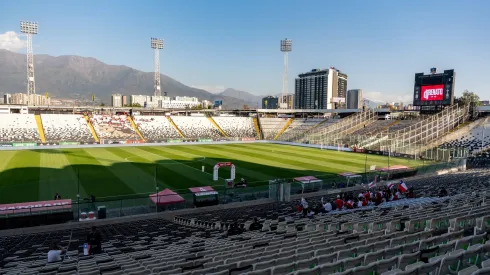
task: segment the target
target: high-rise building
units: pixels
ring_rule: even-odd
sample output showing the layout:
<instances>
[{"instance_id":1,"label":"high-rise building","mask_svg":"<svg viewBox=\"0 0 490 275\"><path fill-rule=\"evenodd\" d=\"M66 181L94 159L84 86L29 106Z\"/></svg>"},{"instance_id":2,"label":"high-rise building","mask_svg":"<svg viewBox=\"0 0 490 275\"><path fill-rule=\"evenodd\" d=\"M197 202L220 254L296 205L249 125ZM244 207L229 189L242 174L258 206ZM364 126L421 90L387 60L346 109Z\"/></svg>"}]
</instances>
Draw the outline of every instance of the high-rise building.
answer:
<instances>
[{"instance_id":1,"label":"high-rise building","mask_svg":"<svg viewBox=\"0 0 490 275\"><path fill-rule=\"evenodd\" d=\"M3 100L4 98L3 104L11 104L11 94L4 94Z\"/></svg>"},{"instance_id":2,"label":"high-rise building","mask_svg":"<svg viewBox=\"0 0 490 275\"><path fill-rule=\"evenodd\" d=\"M294 109L335 109L337 102L345 101L345 99L347 88L347 75L341 72L337 68L331 67L328 69L314 69L309 72L301 74L295 80Z\"/></svg>"},{"instance_id":3,"label":"high-rise building","mask_svg":"<svg viewBox=\"0 0 490 275\"><path fill-rule=\"evenodd\" d=\"M120 94L113 94L111 98L112 106L115 107L121 107L123 106L122 101L122 95Z\"/></svg>"},{"instance_id":4,"label":"high-rise building","mask_svg":"<svg viewBox=\"0 0 490 275\"><path fill-rule=\"evenodd\" d=\"M278 97L271 96L267 96L267 97L262 98L262 109L276 109L280 106L278 106L279 101Z\"/></svg>"},{"instance_id":5,"label":"high-rise building","mask_svg":"<svg viewBox=\"0 0 490 275\"><path fill-rule=\"evenodd\" d=\"M122 105L125 106L128 104L127 96L123 95L122 98Z\"/></svg>"},{"instance_id":6,"label":"high-rise building","mask_svg":"<svg viewBox=\"0 0 490 275\"><path fill-rule=\"evenodd\" d=\"M347 93L346 99L347 109L361 109L363 105L363 98L362 89L350 89L352 90L348 90Z\"/></svg>"}]
</instances>

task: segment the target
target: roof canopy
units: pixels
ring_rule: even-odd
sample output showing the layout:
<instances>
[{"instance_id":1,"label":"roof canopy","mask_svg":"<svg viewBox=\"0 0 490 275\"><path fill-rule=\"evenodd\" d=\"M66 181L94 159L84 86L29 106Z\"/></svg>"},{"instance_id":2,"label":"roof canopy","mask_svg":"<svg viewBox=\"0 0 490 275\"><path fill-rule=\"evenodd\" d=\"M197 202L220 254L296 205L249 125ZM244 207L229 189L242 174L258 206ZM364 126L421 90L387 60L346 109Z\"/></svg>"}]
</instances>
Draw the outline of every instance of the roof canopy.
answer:
<instances>
[{"instance_id":1,"label":"roof canopy","mask_svg":"<svg viewBox=\"0 0 490 275\"><path fill-rule=\"evenodd\" d=\"M355 173L349 172L342 172L344 173L340 173L339 175L347 178L359 178L362 176Z\"/></svg>"},{"instance_id":2,"label":"roof canopy","mask_svg":"<svg viewBox=\"0 0 490 275\"><path fill-rule=\"evenodd\" d=\"M300 177L294 178L294 180L302 183L303 184L310 183L314 183L321 182L323 181L313 176L303 176L305 177Z\"/></svg>"},{"instance_id":3,"label":"roof canopy","mask_svg":"<svg viewBox=\"0 0 490 275\"><path fill-rule=\"evenodd\" d=\"M154 203L158 205L166 205L180 203L185 201L182 197L175 192L167 188L166 189L160 192L153 194L149 195L150 199Z\"/></svg>"}]
</instances>

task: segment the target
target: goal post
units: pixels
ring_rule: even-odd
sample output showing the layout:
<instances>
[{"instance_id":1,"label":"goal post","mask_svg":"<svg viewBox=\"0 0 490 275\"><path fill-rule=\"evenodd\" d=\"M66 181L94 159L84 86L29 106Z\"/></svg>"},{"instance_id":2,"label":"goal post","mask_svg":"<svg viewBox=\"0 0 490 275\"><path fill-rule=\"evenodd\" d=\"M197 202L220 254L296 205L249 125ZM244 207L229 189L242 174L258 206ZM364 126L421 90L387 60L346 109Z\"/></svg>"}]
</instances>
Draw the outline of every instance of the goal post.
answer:
<instances>
[{"instance_id":1,"label":"goal post","mask_svg":"<svg viewBox=\"0 0 490 275\"><path fill-rule=\"evenodd\" d=\"M231 171L230 178L228 179L234 180L235 178L235 166L233 163L229 162L220 162L215 165L213 171L213 179L214 181L218 181L219 177L219 168L224 166L227 167L231 167Z\"/></svg>"}]
</instances>

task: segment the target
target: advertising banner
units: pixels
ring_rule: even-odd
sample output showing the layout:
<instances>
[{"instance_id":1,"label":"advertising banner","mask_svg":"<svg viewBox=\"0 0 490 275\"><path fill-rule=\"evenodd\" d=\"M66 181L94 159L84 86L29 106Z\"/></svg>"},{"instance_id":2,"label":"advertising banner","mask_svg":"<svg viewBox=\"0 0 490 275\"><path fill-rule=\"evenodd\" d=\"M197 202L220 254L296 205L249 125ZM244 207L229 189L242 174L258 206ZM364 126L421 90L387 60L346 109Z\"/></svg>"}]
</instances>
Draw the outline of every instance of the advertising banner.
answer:
<instances>
[{"instance_id":1,"label":"advertising banner","mask_svg":"<svg viewBox=\"0 0 490 275\"><path fill-rule=\"evenodd\" d=\"M78 142L59 142L59 145L80 145L80 143Z\"/></svg>"},{"instance_id":2,"label":"advertising banner","mask_svg":"<svg viewBox=\"0 0 490 275\"><path fill-rule=\"evenodd\" d=\"M197 141L202 142L211 142L214 140L210 139L200 139Z\"/></svg>"},{"instance_id":3,"label":"advertising banner","mask_svg":"<svg viewBox=\"0 0 490 275\"><path fill-rule=\"evenodd\" d=\"M12 147L13 146L12 143L0 143L0 147Z\"/></svg>"},{"instance_id":4,"label":"advertising banner","mask_svg":"<svg viewBox=\"0 0 490 275\"><path fill-rule=\"evenodd\" d=\"M137 144L144 143L144 141L140 140L126 140L126 144Z\"/></svg>"},{"instance_id":5,"label":"advertising banner","mask_svg":"<svg viewBox=\"0 0 490 275\"><path fill-rule=\"evenodd\" d=\"M257 139L255 138L242 138L242 141L254 141Z\"/></svg>"},{"instance_id":6,"label":"advertising banner","mask_svg":"<svg viewBox=\"0 0 490 275\"><path fill-rule=\"evenodd\" d=\"M180 139L171 139L166 142L170 143L180 143L183 141Z\"/></svg>"},{"instance_id":7,"label":"advertising banner","mask_svg":"<svg viewBox=\"0 0 490 275\"><path fill-rule=\"evenodd\" d=\"M440 101L444 100L444 84L441 84L437 85L432 85L422 86L421 89L421 101Z\"/></svg>"},{"instance_id":8,"label":"advertising banner","mask_svg":"<svg viewBox=\"0 0 490 275\"><path fill-rule=\"evenodd\" d=\"M35 143L12 143L12 146L15 147L25 147L32 146L36 146L39 144Z\"/></svg>"}]
</instances>

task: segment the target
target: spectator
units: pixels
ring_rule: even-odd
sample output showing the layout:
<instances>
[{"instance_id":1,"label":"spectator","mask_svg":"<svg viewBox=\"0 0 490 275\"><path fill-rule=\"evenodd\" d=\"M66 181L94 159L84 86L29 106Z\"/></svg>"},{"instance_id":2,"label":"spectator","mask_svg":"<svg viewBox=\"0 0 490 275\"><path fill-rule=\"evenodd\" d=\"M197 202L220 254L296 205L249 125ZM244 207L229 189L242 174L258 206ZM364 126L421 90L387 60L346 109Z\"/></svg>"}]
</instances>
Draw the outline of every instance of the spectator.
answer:
<instances>
[{"instance_id":1,"label":"spectator","mask_svg":"<svg viewBox=\"0 0 490 275\"><path fill-rule=\"evenodd\" d=\"M238 235L242 233L241 228L239 227L237 222L236 221L232 224L231 224L229 229L227 233L227 237L228 236Z\"/></svg>"},{"instance_id":2,"label":"spectator","mask_svg":"<svg viewBox=\"0 0 490 275\"><path fill-rule=\"evenodd\" d=\"M60 247L57 243L52 243L48 252L48 263L57 262L61 261L61 255L65 253L65 250Z\"/></svg>"},{"instance_id":3,"label":"spectator","mask_svg":"<svg viewBox=\"0 0 490 275\"><path fill-rule=\"evenodd\" d=\"M447 190L443 187L440 191L439 197L446 197L448 194Z\"/></svg>"},{"instance_id":4,"label":"spectator","mask_svg":"<svg viewBox=\"0 0 490 275\"><path fill-rule=\"evenodd\" d=\"M337 195L337 199L335 201L336 209L340 211L341 210L342 210L344 203L342 199L341 200L340 195Z\"/></svg>"},{"instance_id":5,"label":"spectator","mask_svg":"<svg viewBox=\"0 0 490 275\"><path fill-rule=\"evenodd\" d=\"M332 203L328 201L323 205L323 206L325 210L327 213L333 210L332 207Z\"/></svg>"},{"instance_id":6,"label":"spectator","mask_svg":"<svg viewBox=\"0 0 490 275\"><path fill-rule=\"evenodd\" d=\"M259 223L257 218L255 217L253 222L250 226L249 229L250 231L254 231L261 230L263 226L261 223Z\"/></svg>"},{"instance_id":7,"label":"spectator","mask_svg":"<svg viewBox=\"0 0 490 275\"><path fill-rule=\"evenodd\" d=\"M101 252L101 236L96 227L97 226L92 226L91 232L87 235L87 242L90 246L90 254L96 254Z\"/></svg>"},{"instance_id":8,"label":"spectator","mask_svg":"<svg viewBox=\"0 0 490 275\"><path fill-rule=\"evenodd\" d=\"M61 200L61 195L60 197L59 193L56 193L54 197L54 200Z\"/></svg>"},{"instance_id":9,"label":"spectator","mask_svg":"<svg viewBox=\"0 0 490 275\"><path fill-rule=\"evenodd\" d=\"M303 197L301 200L301 204L303 212L303 215L306 216L307 216L308 212L308 203Z\"/></svg>"},{"instance_id":10,"label":"spectator","mask_svg":"<svg viewBox=\"0 0 490 275\"><path fill-rule=\"evenodd\" d=\"M407 199L408 198L414 198L415 197L414 192L412 187L410 187L408 191Z\"/></svg>"}]
</instances>

